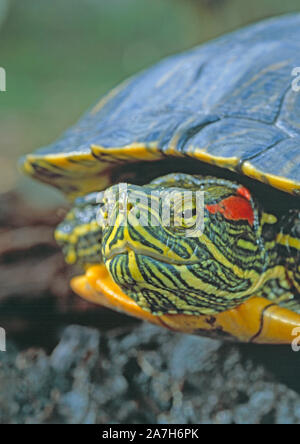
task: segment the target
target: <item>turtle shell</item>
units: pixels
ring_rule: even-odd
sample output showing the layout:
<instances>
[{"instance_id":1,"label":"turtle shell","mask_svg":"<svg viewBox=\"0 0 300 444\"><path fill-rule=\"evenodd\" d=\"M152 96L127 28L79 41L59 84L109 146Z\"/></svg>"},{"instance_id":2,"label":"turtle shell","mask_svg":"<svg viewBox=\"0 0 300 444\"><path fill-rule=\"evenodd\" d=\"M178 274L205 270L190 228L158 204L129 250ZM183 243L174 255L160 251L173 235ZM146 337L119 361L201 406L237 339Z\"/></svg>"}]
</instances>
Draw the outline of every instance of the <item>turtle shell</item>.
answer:
<instances>
[{"instance_id":1,"label":"turtle shell","mask_svg":"<svg viewBox=\"0 0 300 444\"><path fill-rule=\"evenodd\" d=\"M130 162L159 160L166 157L191 158L239 173L295 195L300 195L300 94L293 87L292 71L300 65L300 14L294 14L265 21L224 36L187 52L166 59L120 85L103 98L72 128L66 132L60 140L25 157L22 162L22 169L33 177L57 187L72 197L106 187L112 183L111 173L118 165Z\"/></svg>"}]
</instances>

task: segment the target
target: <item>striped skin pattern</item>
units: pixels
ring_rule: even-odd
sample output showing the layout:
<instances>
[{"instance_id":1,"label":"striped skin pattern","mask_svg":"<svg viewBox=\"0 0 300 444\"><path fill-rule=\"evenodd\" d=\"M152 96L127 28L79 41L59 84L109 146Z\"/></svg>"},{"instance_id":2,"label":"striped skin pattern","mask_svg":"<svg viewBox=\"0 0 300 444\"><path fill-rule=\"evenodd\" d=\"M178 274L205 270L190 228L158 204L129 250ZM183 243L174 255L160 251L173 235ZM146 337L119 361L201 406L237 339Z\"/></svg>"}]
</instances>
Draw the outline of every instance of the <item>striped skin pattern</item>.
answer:
<instances>
[{"instance_id":1,"label":"striped skin pattern","mask_svg":"<svg viewBox=\"0 0 300 444\"><path fill-rule=\"evenodd\" d=\"M283 219L279 237L278 235L277 242L279 243L280 247L281 254L286 258L286 262L288 271L289 279L294 283L299 295L300 293L300 212L297 210L290 210L289 214Z\"/></svg>"},{"instance_id":2,"label":"striped skin pattern","mask_svg":"<svg viewBox=\"0 0 300 444\"><path fill-rule=\"evenodd\" d=\"M82 198L78 198L75 202L75 205L67 215L64 220L57 228L55 232L55 239L61 247L67 263L72 264L78 263L84 266L101 262L101 250L102 230L97 221L97 214L98 208L97 199L100 193L92 193Z\"/></svg>"},{"instance_id":3,"label":"striped skin pattern","mask_svg":"<svg viewBox=\"0 0 300 444\"><path fill-rule=\"evenodd\" d=\"M119 186L112 187L110 191L114 191L117 198L114 207L110 209L111 226L108 222L108 214L105 198L101 204L102 224L101 243L102 256L98 254L100 241L98 243L95 258L87 254L86 263L95 263L103 261L115 283L144 310L156 316L167 314L208 315L224 312L238 306L253 296L260 296L282 306L286 306L300 313L300 303L297 297L299 286L299 250L295 245L300 216L297 210L288 215L283 222L270 214L264 213L245 187L229 181L212 178L205 178L183 174L172 174L155 180L147 186L127 185L127 207L121 211L118 198ZM163 202L162 193L177 190L200 190L205 192L205 221L203 234L197 237L186 237L184 228L174 224L165 227L161 219ZM64 246L68 245L68 235L72 240L72 248L74 248L74 229L67 230L62 224L56 235L58 239L64 234ZM82 238L77 236L77 256L84 260L84 250L81 250ZM80 231L85 242L87 238L88 225L85 223ZM91 247L85 249L90 253L95 241L90 237ZM153 206L153 193L158 204ZM74 216L72 210L66 221ZM93 222L89 217L85 218L89 224ZM78 216L75 225L80 225ZM290 244L294 253L290 255ZM149 221L148 226L141 222Z\"/></svg>"}]
</instances>

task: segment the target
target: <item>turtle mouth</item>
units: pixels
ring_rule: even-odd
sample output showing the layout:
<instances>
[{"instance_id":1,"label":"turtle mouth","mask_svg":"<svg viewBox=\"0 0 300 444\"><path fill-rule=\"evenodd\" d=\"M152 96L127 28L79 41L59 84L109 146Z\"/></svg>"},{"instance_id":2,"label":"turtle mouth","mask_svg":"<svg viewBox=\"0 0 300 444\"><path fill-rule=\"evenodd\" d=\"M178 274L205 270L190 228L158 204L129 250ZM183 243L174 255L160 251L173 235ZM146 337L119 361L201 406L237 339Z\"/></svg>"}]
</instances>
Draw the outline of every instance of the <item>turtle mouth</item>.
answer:
<instances>
[{"instance_id":1,"label":"turtle mouth","mask_svg":"<svg viewBox=\"0 0 300 444\"><path fill-rule=\"evenodd\" d=\"M173 265L194 265L200 261L193 261L177 260L169 258L158 253L152 252L142 248L137 249L127 242L126 244L121 247L113 249L104 259L104 261L111 261L116 258L120 256L127 256L133 254L137 256L141 256L149 258L162 263Z\"/></svg>"}]
</instances>

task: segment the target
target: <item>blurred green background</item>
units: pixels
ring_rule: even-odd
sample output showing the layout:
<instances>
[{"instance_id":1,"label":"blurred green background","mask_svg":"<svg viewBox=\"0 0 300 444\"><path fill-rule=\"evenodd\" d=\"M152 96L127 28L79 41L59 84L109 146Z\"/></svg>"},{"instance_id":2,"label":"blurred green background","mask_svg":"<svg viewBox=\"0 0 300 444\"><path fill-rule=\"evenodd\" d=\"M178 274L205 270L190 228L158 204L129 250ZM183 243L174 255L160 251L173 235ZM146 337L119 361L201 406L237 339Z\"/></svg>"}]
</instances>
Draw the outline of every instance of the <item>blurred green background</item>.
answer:
<instances>
[{"instance_id":1,"label":"blurred green background","mask_svg":"<svg viewBox=\"0 0 300 444\"><path fill-rule=\"evenodd\" d=\"M288 12L300 10L299 0L181 0L6 0L0 0L0 66L7 70L7 92L0 92L0 194L18 187L32 199L50 203L58 199L58 194L21 177L17 172L16 161L19 156L51 141L58 137L63 130L79 118L83 111L109 89L128 76L150 65L165 56L191 47L223 33L259 19Z\"/></svg>"}]
</instances>

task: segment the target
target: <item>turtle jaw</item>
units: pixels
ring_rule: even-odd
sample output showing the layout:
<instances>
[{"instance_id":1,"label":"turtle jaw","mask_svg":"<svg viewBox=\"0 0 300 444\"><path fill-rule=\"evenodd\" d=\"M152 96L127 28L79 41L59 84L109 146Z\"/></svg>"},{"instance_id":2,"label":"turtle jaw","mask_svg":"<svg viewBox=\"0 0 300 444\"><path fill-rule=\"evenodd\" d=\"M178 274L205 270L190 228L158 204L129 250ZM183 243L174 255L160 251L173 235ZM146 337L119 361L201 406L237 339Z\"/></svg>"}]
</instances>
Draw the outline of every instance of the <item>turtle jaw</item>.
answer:
<instances>
[{"instance_id":1,"label":"turtle jaw","mask_svg":"<svg viewBox=\"0 0 300 444\"><path fill-rule=\"evenodd\" d=\"M129 242L124 242L124 245L120 247L112 249L109 254L105 257L104 262L108 263L110 261L119 256L126 256L135 255L141 257L147 258L154 261L160 262L162 266L164 264L177 265L183 265L187 266L199 263L199 260L183 260L185 259L177 260L173 258L150 251L148 251L146 247L137 249Z\"/></svg>"},{"instance_id":2,"label":"turtle jaw","mask_svg":"<svg viewBox=\"0 0 300 444\"><path fill-rule=\"evenodd\" d=\"M139 307L155 316L160 316L166 314L178 314L182 313L190 315L195 314L211 314L217 311L209 307L195 307L192 302L192 286L190 290L191 299L187 293L186 283L180 285L176 280L175 275L179 276L184 275L184 271L187 266L184 262L175 264L166 261L166 258L150 255L142 254L132 249L128 249L126 252L112 253L109 259L104 258L104 264L115 284L127 295L138 304ZM173 274L174 278L173 283L169 276Z\"/></svg>"},{"instance_id":3,"label":"turtle jaw","mask_svg":"<svg viewBox=\"0 0 300 444\"><path fill-rule=\"evenodd\" d=\"M225 296L226 291L217 296L218 290L210 284L204 284L201 278L203 267L201 261L190 263L186 262L174 263L167 261L165 257L161 258L150 255L140 254L132 249L125 252L111 253L109 259L103 256L104 264L113 282L143 310L156 316L181 314L190 315L214 315L225 311L237 305L237 300L228 301ZM245 295L240 297L239 304L248 298L247 291Z\"/></svg>"}]
</instances>

